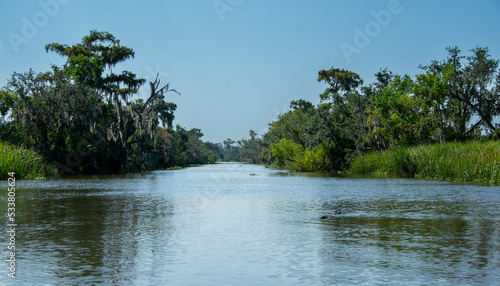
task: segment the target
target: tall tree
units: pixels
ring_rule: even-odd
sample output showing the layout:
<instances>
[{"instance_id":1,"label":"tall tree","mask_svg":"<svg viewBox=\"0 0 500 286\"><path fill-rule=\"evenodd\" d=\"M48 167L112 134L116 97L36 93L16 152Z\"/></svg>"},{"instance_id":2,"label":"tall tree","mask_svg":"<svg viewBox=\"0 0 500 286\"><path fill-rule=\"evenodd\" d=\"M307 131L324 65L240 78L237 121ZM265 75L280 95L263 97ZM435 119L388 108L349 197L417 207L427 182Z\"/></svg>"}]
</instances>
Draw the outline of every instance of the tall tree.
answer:
<instances>
[{"instance_id":1,"label":"tall tree","mask_svg":"<svg viewBox=\"0 0 500 286\"><path fill-rule=\"evenodd\" d=\"M447 48L449 55L447 59L441 62L434 61L429 65L420 67L425 70L435 74L444 72L448 74L447 89L448 91L447 96L459 102L457 107L455 116L457 125L455 130L460 133L465 134L476 132L478 127L482 126L490 133L494 132L499 127L494 124L494 118L500 114L500 82L499 61L491 58L487 48L478 47L472 50L473 55L465 57L460 55L461 51L458 47ZM472 115L477 115L480 119L467 130L467 124Z\"/></svg>"},{"instance_id":2,"label":"tall tree","mask_svg":"<svg viewBox=\"0 0 500 286\"><path fill-rule=\"evenodd\" d=\"M171 127L177 105L165 101L165 93L178 91L169 88L169 84L161 86L157 76L155 81L150 83L150 96L144 101L129 102L128 98L137 93L138 89L145 81L129 71L124 71L120 74L115 74L112 69L117 64L133 57L134 53L132 49L120 45L120 41L108 32L91 31L89 35L84 37L81 43L71 46L54 43L46 45L46 51L52 51L68 58L62 69L54 66L52 72L36 74L32 71L24 74L15 74L9 84L12 93L16 95L16 101L13 106L12 116L18 125L18 129L28 144L32 143L43 155L60 163L82 168L100 165L109 172L120 172L127 163L136 164L141 157L145 163L140 164L140 169L147 165L149 153L155 152L154 147L162 144L155 144L157 134L165 134L156 132L160 119L164 125ZM77 157L76 163L68 163L68 157ZM93 146L91 151L82 150L84 146ZM78 156L70 155L76 152Z\"/></svg>"},{"instance_id":3,"label":"tall tree","mask_svg":"<svg viewBox=\"0 0 500 286\"><path fill-rule=\"evenodd\" d=\"M131 48L120 45L120 41L108 32L103 32L92 30L89 35L82 38L82 42L71 46L65 44L53 43L47 44L45 48L47 52L52 51L69 58L64 69L77 81L81 81L103 90L110 96L119 95L124 99L135 93L140 86L145 83L145 79L138 79L135 74L129 71L124 71L120 74L115 74L112 69L118 64L134 57L135 53ZM108 70L109 74L103 75L104 70Z\"/></svg>"},{"instance_id":4,"label":"tall tree","mask_svg":"<svg viewBox=\"0 0 500 286\"><path fill-rule=\"evenodd\" d=\"M363 83L363 82L359 75L353 72L346 70L332 67L328 70L320 70L318 73L318 81L323 81L329 85L325 92L320 95L320 99L323 101L330 99L337 101L339 96L343 95L343 93L353 90Z\"/></svg>"},{"instance_id":5,"label":"tall tree","mask_svg":"<svg viewBox=\"0 0 500 286\"><path fill-rule=\"evenodd\" d=\"M326 102L318 107L318 124L323 127L320 133L323 138L320 142L325 143L330 147L329 156L334 168L342 168L352 156L351 154L357 149L363 147L363 144L358 144L366 132L366 123L364 111L365 107L369 104L369 97L364 93L358 92L358 87L362 85L363 81L358 74L347 70L332 67L330 70L322 70L318 72L318 81L323 81L329 85L326 89L320 96L321 101Z\"/></svg>"}]
</instances>

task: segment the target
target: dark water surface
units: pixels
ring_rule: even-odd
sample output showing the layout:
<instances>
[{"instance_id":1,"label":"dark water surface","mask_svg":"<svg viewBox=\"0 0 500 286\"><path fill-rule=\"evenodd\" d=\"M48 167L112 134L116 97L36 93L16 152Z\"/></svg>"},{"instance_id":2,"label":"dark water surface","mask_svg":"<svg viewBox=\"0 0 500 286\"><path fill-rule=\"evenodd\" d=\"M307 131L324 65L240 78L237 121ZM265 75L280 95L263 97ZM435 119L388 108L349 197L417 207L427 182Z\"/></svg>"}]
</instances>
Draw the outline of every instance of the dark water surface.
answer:
<instances>
[{"instance_id":1,"label":"dark water surface","mask_svg":"<svg viewBox=\"0 0 500 286\"><path fill-rule=\"evenodd\" d=\"M241 164L217 164L172 171L163 171L121 176L89 176L39 181L18 181L16 199L16 285L350 285L500 285L500 188L406 179L359 179L311 176L267 169L261 166ZM8 233L2 232L2 261L0 285L9 285L14 281L7 276ZM7 210L7 183L2 183L1 208ZM322 220L318 218L340 208L345 214ZM1 223L7 230L7 218L4 214Z\"/></svg>"}]
</instances>

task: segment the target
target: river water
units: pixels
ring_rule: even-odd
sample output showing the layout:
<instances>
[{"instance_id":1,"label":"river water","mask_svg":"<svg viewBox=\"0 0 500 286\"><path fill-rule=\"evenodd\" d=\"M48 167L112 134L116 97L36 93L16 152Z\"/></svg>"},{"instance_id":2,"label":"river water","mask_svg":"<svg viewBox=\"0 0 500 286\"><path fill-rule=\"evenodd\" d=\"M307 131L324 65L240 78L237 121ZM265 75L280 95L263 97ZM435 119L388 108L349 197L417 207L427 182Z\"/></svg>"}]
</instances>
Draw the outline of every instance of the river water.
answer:
<instances>
[{"instance_id":1,"label":"river water","mask_svg":"<svg viewBox=\"0 0 500 286\"><path fill-rule=\"evenodd\" d=\"M224 163L171 171L161 171L119 176L84 176L32 181L16 181L16 279L8 277L8 233L3 233L1 285L35 285L390 285L500 285L500 187L493 187L409 179L381 179L329 177L267 169L258 165ZM2 181L1 207L7 211L7 183ZM320 220L338 208L343 214ZM2 216L2 224L7 230L7 216Z\"/></svg>"}]
</instances>

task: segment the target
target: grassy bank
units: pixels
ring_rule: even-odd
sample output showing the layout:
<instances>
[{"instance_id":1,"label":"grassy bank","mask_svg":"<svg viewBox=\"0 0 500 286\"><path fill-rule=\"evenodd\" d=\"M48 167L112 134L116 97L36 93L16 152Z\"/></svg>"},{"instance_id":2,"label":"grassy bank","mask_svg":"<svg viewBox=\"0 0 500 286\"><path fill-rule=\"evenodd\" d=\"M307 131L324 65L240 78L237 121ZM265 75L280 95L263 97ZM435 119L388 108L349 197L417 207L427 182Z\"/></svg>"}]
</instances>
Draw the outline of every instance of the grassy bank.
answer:
<instances>
[{"instance_id":1,"label":"grassy bank","mask_svg":"<svg viewBox=\"0 0 500 286\"><path fill-rule=\"evenodd\" d=\"M399 148L385 151L369 153L358 157L352 162L350 169L351 173L356 174L361 174L380 175L413 177L430 179L447 180L463 182L483 182L500 185L500 141L489 141L485 142L449 143L430 145L425 145L407 148Z\"/></svg>"},{"instance_id":2,"label":"grassy bank","mask_svg":"<svg viewBox=\"0 0 500 286\"><path fill-rule=\"evenodd\" d=\"M45 177L56 173L56 169L45 162L42 156L38 155L36 152L20 147L10 145L4 142L0 142L0 179L4 180L4 179L8 178L8 173L15 172L15 177L18 179L32 179Z\"/></svg>"}]
</instances>

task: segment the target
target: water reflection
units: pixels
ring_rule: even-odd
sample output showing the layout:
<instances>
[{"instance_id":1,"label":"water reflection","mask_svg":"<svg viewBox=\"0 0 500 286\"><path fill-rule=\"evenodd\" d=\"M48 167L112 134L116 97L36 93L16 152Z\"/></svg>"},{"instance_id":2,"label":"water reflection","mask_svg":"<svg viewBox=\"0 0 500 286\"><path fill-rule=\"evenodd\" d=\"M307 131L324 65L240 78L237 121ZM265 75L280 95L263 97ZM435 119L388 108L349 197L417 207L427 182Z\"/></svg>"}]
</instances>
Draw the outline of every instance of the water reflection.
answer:
<instances>
[{"instance_id":1,"label":"water reflection","mask_svg":"<svg viewBox=\"0 0 500 286\"><path fill-rule=\"evenodd\" d=\"M435 201L430 196L429 201L415 200L413 196L389 200L384 199L351 203L343 203L350 212L341 216L336 216L321 222L323 231L322 257L325 261L324 265L331 265L336 272L344 273L339 277L330 277L340 283L349 283L352 279L360 281L368 277L372 280L377 276L383 281L400 281L406 284L420 284L440 282L447 284L469 284L482 283L491 284L495 280L484 273L493 273L500 265L498 255L500 251L499 237L500 225L497 210L478 204L479 197L464 196L458 201ZM353 263L366 266L363 271L353 266ZM324 209L332 209L332 204L325 204Z\"/></svg>"},{"instance_id":2,"label":"water reflection","mask_svg":"<svg viewBox=\"0 0 500 286\"><path fill-rule=\"evenodd\" d=\"M19 280L32 281L36 278L49 279L59 278L64 281L80 281L75 283L102 283L121 284L121 282L134 280L137 275L136 270L139 265L143 270L142 275L155 270L155 261L161 260L164 264L174 252L167 253L164 246L169 244L169 238L174 228L171 220L175 206L164 198L146 197L123 194L104 195L95 190L79 190L77 195L69 190L62 193L58 191L42 190L31 194L27 191L18 191L18 201L24 201L18 207L19 241L18 251L22 253L21 258L30 258L20 263ZM74 194L69 197L66 192Z\"/></svg>"},{"instance_id":3,"label":"water reflection","mask_svg":"<svg viewBox=\"0 0 500 286\"><path fill-rule=\"evenodd\" d=\"M29 285L89 285L96 284L119 285L224 285L237 283L251 285L329 285L336 284L353 285L368 284L415 285L430 284L434 285L493 284L500 279L500 209L499 188L402 179L357 179L293 174L252 165L232 164L219 164L175 171L161 171L135 175L96 177L74 177L62 180L28 181L20 183L17 195L18 243L18 283ZM331 214L337 208L344 214L321 220L322 215ZM2 207L6 207L6 197L1 197ZM2 249L2 255L7 258L8 252Z\"/></svg>"},{"instance_id":4,"label":"water reflection","mask_svg":"<svg viewBox=\"0 0 500 286\"><path fill-rule=\"evenodd\" d=\"M321 258L325 260L325 265L330 265L337 271L350 274L335 281L347 283L346 277L362 280L367 271L373 271L370 275L384 277L390 281L401 281L397 277L403 275L407 277L404 281L414 284L419 284L432 281L463 281L456 284L462 284L470 278L473 282L477 278L498 269L499 261L494 255L499 253L498 237L500 226L497 221L481 220L468 220L460 218L442 219L418 219L387 217L365 217L347 216L336 218L322 224L323 230L323 246ZM365 265L364 272L359 272L359 268L353 267L353 262L360 265Z\"/></svg>"}]
</instances>

